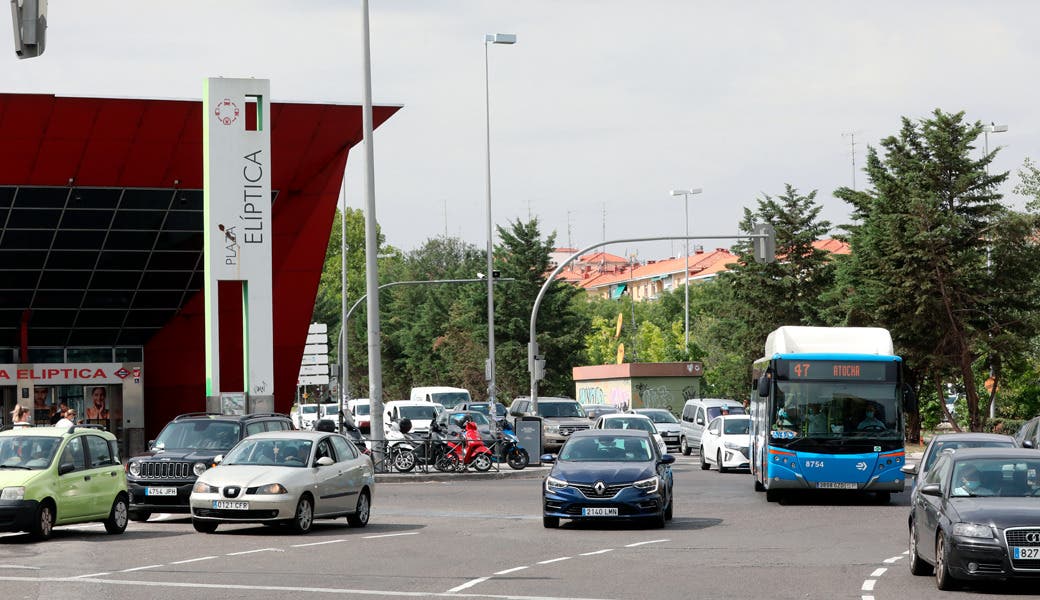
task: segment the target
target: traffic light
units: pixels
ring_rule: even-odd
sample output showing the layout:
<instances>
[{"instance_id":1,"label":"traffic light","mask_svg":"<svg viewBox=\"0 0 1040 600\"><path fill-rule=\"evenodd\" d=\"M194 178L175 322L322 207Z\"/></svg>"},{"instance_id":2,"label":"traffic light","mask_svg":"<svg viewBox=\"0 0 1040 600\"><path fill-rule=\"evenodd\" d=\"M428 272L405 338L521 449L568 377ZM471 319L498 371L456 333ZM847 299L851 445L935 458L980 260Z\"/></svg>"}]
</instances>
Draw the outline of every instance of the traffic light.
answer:
<instances>
[{"instance_id":1,"label":"traffic light","mask_svg":"<svg viewBox=\"0 0 1040 600\"><path fill-rule=\"evenodd\" d=\"M11 0L15 51L19 59L31 58L39 56L44 52L45 44L47 0Z\"/></svg>"}]
</instances>

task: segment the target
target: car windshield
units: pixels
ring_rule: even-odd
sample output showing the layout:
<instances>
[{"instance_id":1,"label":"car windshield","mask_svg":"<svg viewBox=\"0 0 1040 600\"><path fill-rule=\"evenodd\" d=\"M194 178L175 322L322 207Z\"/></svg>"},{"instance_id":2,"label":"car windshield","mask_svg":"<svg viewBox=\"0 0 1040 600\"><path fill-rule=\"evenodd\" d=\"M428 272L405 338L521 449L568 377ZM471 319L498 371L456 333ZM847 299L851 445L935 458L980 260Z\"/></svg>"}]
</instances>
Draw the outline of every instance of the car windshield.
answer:
<instances>
[{"instance_id":1,"label":"car windshield","mask_svg":"<svg viewBox=\"0 0 1040 600\"><path fill-rule=\"evenodd\" d=\"M539 402L538 407L538 415L544 417L571 417L586 418L586 415L578 402Z\"/></svg>"},{"instance_id":2,"label":"car windshield","mask_svg":"<svg viewBox=\"0 0 1040 600\"><path fill-rule=\"evenodd\" d=\"M772 426L773 430L793 431L798 436L835 439L848 438L866 438L882 440L902 440L903 433L900 424L900 403L896 383L832 382L800 382L778 381Z\"/></svg>"},{"instance_id":3,"label":"car windshield","mask_svg":"<svg viewBox=\"0 0 1040 600\"><path fill-rule=\"evenodd\" d=\"M155 442L154 448L167 450L178 449L201 449L225 451L233 447L239 438L239 424L234 422L204 419L170 422L163 430Z\"/></svg>"},{"instance_id":4,"label":"car windshield","mask_svg":"<svg viewBox=\"0 0 1040 600\"><path fill-rule=\"evenodd\" d=\"M490 424L489 418L483 413L473 411L471 412L452 413L451 420L455 425L462 427L461 422L466 418L473 420L478 426Z\"/></svg>"},{"instance_id":5,"label":"car windshield","mask_svg":"<svg viewBox=\"0 0 1040 600\"><path fill-rule=\"evenodd\" d=\"M358 404L353 407L354 414L358 416L366 416L370 414L370 405L366 403L367 404Z\"/></svg>"},{"instance_id":6,"label":"car windshield","mask_svg":"<svg viewBox=\"0 0 1040 600\"><path fill-rule=\"evenodd\" d=\"M950 487L950 497L1029 497L1040 496L1040 456L1034 459L1012 458L987 458L955 460L953 475Z\"/></svg>"},{"instance_id":7,"label":"car windshield","mask_svg":"<svg viewBox=\"0 0 1040 600\"><path fill-rule=\"evenodd\" d=\"M479 412L486 415L489 414L489 407L488 403L472 403L468 405L468 410ZM502 417L507 414L506 408L500 404L496 404L496 408L497 416Z\"/></svg>"},{"instance_id":8,"label":"car windshield","mask_svg":"<svg viewBox=\"0 0 1040 600\"><path fill-rule=\"evenodd\" d=\"M750 419L725 419L723 430L725 435L747 435L750 431Z\"/></svg>"},{"instance_id":9,"label":"car windshield","mask_svg":"<svg viewBox=\"0 0 1040 600\"><path fill-rule=\"evenodd\" d=\"M413 420L431 420L436 418L436 410L432 404L427 403L427 405L419 406L404 406L400 407L399 412L401 418L407 418Z\"/></svg>"},{"instance_id":10,"label":"car windshield","mask_svg":"<svg viewBox=\"0 0 1040 600\"><path fill-rule=\"evenodd\" d=\"M571 439L564 445L558 459L562 461L587 462L648 462L654 457L649 438L603 436L605 437L585 437Z\"/></svg>"},{"instance_id":11,"label":"car windshield","mask_svg":"<svg viewBox=\"0 0 1040 600\"><path fill-rule=\"evenodd\" d=\"M619 417L612 417L603 419L602 428L607 429L635 429L653 433L657 433L656 428L650 420L645 418Z\"/></svg>"},{"instance_id":12,"label":"car windshield","mask_svg":"<svg viewBox=\"0 0 1040 600\"><path fill-rule=\"evenodd\" d=\"M445 406L454 406L461 403L465 403L470 402L471 398L468 392L440 392L430 394L432 401Z\"/></svg>"},{"instance_id":13,"label":"car windshield","mask_svg":"<svg viewBox=\"0 0 1040 600\"><path fill-rule=\"evenodd\" d=\"M639 413L648 416L655 423L678 423L678 420L671 413L666 410L648 410L646 411L639 411Z\"/></svg>"},{"instance_id":14,"label":"car windshield","mask_svg":"<svg viewBox=\"0 0 1040 600\"><path fill-rule=\"evenodd\" d=\"M300 413L307 415L312 415L316 414L318 409L317 405L312 404L300 405Z\"/></svg>"},{"instance_id":15,"label":"car windshield","mask_svg":"<svg viewBox=\"0 0 1040 600\"><path fill-rule=\"evenodd\" d=\"M953 450L971 448L996 447L1014 447L1014 443L1009 441L997 440L947 440L937 439L932 443L932 448L929 454L925 459L922 473L927 472L944 450L951 449Z\"/></svg>"},{"instance_id":16,"label":"car windshield","mask_svg":"<svg viewBox=\"0 0 1040 600\"><path fill-rule=\"evenodd\" d=\"M307 467L312 442L308 440L284 439L247 439L237 445L225 458L221 464L226 465L290 466L295 467Z\"/></svg>"},{"instance_id":17,"label":"car windshield","mask_svg":"<svg viewBox=\"0 0 1040 600\"><path fill-rule=\"evenodd\" d=\"M338 409L337 405L333 403L334 404L325 404L321 405L321 412L322 416L338 415Z\"/></svg>"},{"instance_id":18,"label":"car windshield","mask_svg":"<svg viewBox=\"0 0 1040 600\"><path fill-rule=\"evenodd\" d=\"M709 421L719 416L726 414L746 414L746 412L742 406L710 406L706 408Z\"/></svg>"},{"instance_id":19,"label":"car windshield","mask_svg":"<svg viewBox=\"0 0 1040 600\"><path fill-rule=\"evenodd\" d=\"M13 436L0 438L0 468L37 470L46 469L50 464L60 443L60 438L33 436Z\"/></svg>"}]
</instances>

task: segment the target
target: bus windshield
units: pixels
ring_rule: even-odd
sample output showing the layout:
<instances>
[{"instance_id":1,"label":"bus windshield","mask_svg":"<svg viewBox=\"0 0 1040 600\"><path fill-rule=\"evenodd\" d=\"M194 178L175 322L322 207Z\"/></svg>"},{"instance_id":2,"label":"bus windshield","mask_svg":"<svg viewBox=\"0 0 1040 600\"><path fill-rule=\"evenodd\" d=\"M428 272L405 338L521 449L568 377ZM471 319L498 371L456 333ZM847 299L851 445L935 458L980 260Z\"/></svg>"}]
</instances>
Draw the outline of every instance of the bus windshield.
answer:
<instances>
[{"instance_id":1,"label":"bus windshield","mask_svg":"<svg viewBox=\"0 0 1040 600\"><path fill-rule=\"evenodd\" d=\"M779 381L777 387L771 429L775 431L786 431L793 432L792 438L846 438L901 439L903 434L899 424L899 405L896 383L852 383L817 381L801 382Z\"/></svg>"}]
</instances>

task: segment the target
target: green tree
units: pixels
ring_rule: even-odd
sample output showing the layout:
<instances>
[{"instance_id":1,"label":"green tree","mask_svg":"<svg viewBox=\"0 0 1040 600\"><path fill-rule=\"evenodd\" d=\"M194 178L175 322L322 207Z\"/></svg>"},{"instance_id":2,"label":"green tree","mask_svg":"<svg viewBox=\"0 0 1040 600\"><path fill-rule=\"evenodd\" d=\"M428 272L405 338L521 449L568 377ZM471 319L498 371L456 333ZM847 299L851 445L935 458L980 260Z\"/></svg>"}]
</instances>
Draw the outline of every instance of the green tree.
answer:
<instances>
[{"instance_id":1,"label":"green tree","mask_svg":"<svg viewBox=\"0 0 1040 600\"><path fill-rule=\"evenodd\" d=\"M530 318L536 297L551 270L549 266L550 254L555 246L555 233L542 238L537 218L526 222L518 220L497 229L501 241L495 248L495 264L502 277L515 278L513 282L503 282L496 287L495 327L496 345L496 381L500 400L530 394L530 375L528 371L528 343L530 339ZM571 368L583 362L583 341L590 331L590 322L582 305L585 301L584 292L565 282L553 282L542 300L537 322L537 340L541 354L546 360L546 377L539 384L540 393L548 395L574 396L574 387Z\"/></svg>"},{"instance_id":2,"label":"green tree","mask_svg":"<svg viewBox=\"0 0 1040 600\"><path fill-rule=\"evenodd\" d=\"M1036 276L1028 264L1036 259L1035 224L1023 215L1015 215L1000 204L997 189L1008 173L986 174L996 150L980 158L971 157L983 125L965 123L963 113L948 114L936 109L932 117L915 123L904 117L899 135L883 139L884 157L874 147L868 150L866 170L872 187L864 192L841 188L834 194L852 205L854 223L848 226L852 255L840 265L837 289L842 301L842 320L847 324L878 325L890 329L900 352L920 380L928 379L941 399L946 379L957 373L967 396L968 424L973 431L982 426L977 373L987 362L999 367L1001 356L1022 347L1022 341L1035 336ZM990 255L1003 261L988 263Z\"/></svg>"}]
</instances>

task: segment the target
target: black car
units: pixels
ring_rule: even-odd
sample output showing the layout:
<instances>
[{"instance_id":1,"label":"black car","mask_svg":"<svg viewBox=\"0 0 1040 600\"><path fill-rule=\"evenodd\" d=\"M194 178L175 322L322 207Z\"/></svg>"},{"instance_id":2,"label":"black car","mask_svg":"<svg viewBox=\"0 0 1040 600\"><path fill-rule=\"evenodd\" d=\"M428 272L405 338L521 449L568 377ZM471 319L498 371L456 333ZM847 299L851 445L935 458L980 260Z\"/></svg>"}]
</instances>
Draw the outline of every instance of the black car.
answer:
<instances>
[{"instance_id":1,"label":"black car","mask_svg":"<svg viewBox=\"0 0 1040 600\"><path fill-rule=\"evenodd\" d=\"M1040 578L1040 454L1033 450L985 448L958 450L941 454L932 468L918 486L909 517L909 566L913 575L928 575L934 570L938 589L945 590L956 588L960 580L1028 578Z\"/></svg>"},{"instance_id":2,"label":"black car","mask_svg":"<svg viewBox=\"0 0 1040 600\"><path fill-rule=\"evenodd\" d=\"M257 413L245 415L227 415L208 413L191 413L178 416L168 423L156 439L149 442L149 452L132 458L127 463L127 479L130 496L129 519L136 521L145 521L155 512L189 514L189 498L197 477L207 469L215 465L214 458L224 454L242 439L254 433L295 429L289 416L276 413Z\"/></svg>"}]
</instances>

